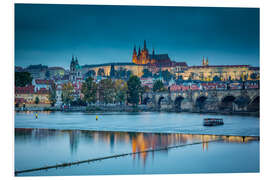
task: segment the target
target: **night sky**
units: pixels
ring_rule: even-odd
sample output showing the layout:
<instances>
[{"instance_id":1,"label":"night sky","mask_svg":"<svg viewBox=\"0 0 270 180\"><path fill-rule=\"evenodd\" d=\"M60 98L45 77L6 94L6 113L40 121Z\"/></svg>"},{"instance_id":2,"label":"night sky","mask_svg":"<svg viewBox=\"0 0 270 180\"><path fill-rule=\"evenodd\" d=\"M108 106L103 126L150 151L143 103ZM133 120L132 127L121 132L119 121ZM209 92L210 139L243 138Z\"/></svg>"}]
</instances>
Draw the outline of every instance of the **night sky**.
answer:
<instances>
[{"instance_id":1,"label":"night sky","mask_svg":"<svg viewBox=\"0 0 270 180\"><path fill-rule=\"evenodd\" d=\"M68 69L72 54L78 57L80 65L105 63L114 62L131 62L134 45L143 47L143 40L147 40L147 47L151 53L154 47L156 53L168 53L171 59L177 61L186 61L188 65L201 65L202 56L208 56L210 65L243 64L259 66L259 8L205 8L179 7L111 6L73 5L51 5L15 4L15 65L25 67L31 64L42 64L50 66L61 66Z\"/></svg>"}]
</instances>

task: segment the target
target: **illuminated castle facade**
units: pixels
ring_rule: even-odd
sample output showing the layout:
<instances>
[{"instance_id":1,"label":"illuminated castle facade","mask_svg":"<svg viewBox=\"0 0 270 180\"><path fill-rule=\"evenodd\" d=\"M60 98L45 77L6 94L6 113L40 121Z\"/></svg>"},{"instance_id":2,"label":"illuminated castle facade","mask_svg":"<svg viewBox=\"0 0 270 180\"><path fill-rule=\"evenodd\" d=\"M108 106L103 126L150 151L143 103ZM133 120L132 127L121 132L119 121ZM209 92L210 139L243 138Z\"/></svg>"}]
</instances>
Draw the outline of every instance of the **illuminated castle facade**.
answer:
<instances>
[{"instance_id":1,"label":"illuminated castle facade","mask_svg":"<svg viewBox=\"0 0 270 180\"><path fill-rule=\"evenodd\" d=\"M167 65L172 63L171 59L169 58L168 54L155 54L154 48L151 54L149 52L146 46L146 42L144 39L144 45L142 50L141 51L140 46L137 53L136 46L134 48L132 58L132 62L136 64L144 65L145 64L158 65L162 66L163 65Z\"/></svg>"}]
</instances>

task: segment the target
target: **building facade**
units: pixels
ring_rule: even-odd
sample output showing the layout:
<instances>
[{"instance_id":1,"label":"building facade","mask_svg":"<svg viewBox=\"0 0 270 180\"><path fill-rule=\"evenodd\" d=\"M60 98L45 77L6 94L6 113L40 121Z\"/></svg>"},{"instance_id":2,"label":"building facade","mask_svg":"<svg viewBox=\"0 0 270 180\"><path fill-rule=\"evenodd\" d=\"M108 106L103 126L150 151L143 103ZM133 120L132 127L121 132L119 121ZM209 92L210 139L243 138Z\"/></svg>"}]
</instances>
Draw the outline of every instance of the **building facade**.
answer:
<instances>
[{"instance_id":1,"label":"building facade","mask_svg":"<svg viewBox=\"0 0 270 180\"><path fill-rule=\"evenodd\" d=\"M78 59L76 56L76 61L73 55L72 58L70 65L69 80L73 82L79 80L77 79L82 79L82 75L81 68L78 61Z\"/></svg>"},{"instance_id":2,"label":"building facade","mask_svg":"<svg viewBox=\"0 0 270 180\"><path fill-rule=\"evenodd\" d=\"M215 77L216 78L220 79L221 81L236 80L259 80L260 76L259 69L259 67L253 67L249 65L209 65L208 58L205 60L203 56L202 65L203 66L190 66L185 70L177 74L179 76L183 76L181 77L185 80L191 79L192 80L212 81Z\"/></svg>"},{"instance_id":3,"label":"building facade","mask_svg":"<svg viewBox=\"0 0 270 180\"><path fill-rule=\"evenodd\" d=\"M35 91L35 87L31 85L32 86L20 87L16 87L15 90L15 106L18 107L49 107L51 106L49 98L49 90L47 90L44 88L38 89L40 90ZM35 100L38 99L38 102Z\"/></svg>"}]
</instances>

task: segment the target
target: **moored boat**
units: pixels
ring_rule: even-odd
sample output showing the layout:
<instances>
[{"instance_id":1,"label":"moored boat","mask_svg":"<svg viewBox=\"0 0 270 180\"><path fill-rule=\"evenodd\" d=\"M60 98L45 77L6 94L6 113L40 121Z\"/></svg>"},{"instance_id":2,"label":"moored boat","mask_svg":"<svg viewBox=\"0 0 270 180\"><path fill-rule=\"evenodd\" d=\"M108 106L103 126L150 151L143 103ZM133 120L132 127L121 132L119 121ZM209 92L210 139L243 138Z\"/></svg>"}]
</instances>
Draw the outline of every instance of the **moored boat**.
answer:
<instances>
[{"instance_id":1,"label":"moored boat","mask_svg":"<svg viewBox=\"0 0 270 180\"><path fill-rule=\"evenodd\" d=\"M224 124L223 119L219 118L205 118L203 124L205 126L210 126L223 125Z\"/></svg>"}]
</instances>

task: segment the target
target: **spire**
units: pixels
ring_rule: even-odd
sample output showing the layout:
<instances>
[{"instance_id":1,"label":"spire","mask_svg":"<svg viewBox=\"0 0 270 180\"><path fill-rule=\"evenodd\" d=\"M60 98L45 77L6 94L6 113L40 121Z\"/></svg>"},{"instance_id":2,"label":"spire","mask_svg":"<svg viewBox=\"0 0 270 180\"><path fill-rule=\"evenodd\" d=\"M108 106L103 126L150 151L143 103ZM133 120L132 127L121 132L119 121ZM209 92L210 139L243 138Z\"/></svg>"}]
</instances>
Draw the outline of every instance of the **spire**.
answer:
<instances>
[{"instance_id":1,"label":"spire","mask_svg":"<svg viewBox=\"0 0 270 180\"><path fill-rule=\"evenodd\" d=\"M208 56L206 60L206 64L208 67Z\"/></svg>"},{"instance_id":2,"label":"spire","mask_svg":"<svg viewBox=\"0 0 270 180\"><path fill-rule=\"evenodd\" d=\"M72 53L72 61L74 61L74 55Z\"/></svg>"},{"instance_id":3,"label":"spire","mask_svg":"<svg viewBox=\"0 0 270 180\"><path fill-rule=\"evenodd\" d=\"M133 54L137 54L136 49L136 44L134 47Z\"/></svg>"},{"instance_id":4,"label":"spire","mask_svg":"<svg viewBox=\"0 0 270 180\"><path fill-rule=\"evenodd\" d=\"M78 59L76 55L76 59L75 62L77 66L78 64Z\"/></svg>"},{"instance_id":5,"label":"spire","mask_svg":"<svg viewBox=\"0 0 270 180\"><path fill-rule=\"evenodd\" d=\"M153 48L152 54L154 57L155 52Z\"/></svg>"},{"instance_id":6,"label":"spire","mask_svg":"<svg viewBox=\"0 0 270 180\"><path fill-rule=\"evenodd\" d=\"M140 45L138 51L138 56L139 56L141 52L140 49Z\"/></svg>"},{"instance_id":7,"label":"spire","mask_svg":"<svg viewBox=\"0 0 270 180\"><path fill-rule=\"evenodd\" d=\"M204 67L205 63L205 60L203 55L203 60L202 64Z\"/></svg>"},{"instance_id":8,"label":"spire","mask_svg":"<svg viewBox=\"0 0 270 180\"><path fill-rule=\"evenodd\" d=\"M146 40L144 40L144 50L146 50Z\"/></svg>"}]
</instances>

